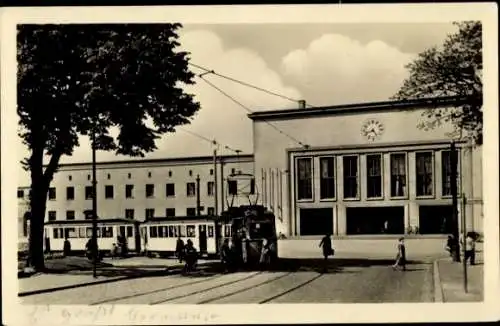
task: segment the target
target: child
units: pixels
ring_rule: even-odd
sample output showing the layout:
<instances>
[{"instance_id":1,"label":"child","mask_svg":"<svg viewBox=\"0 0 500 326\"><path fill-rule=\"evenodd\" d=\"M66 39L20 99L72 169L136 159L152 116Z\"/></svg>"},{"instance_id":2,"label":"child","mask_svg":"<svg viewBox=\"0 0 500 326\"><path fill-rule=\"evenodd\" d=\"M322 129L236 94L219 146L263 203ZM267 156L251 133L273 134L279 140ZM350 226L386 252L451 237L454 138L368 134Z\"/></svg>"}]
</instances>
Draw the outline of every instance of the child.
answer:
<instances>
[{"instance_id":1,"label":"child","mask_svg":"<svg viewBox=\"0 0 500 326\"><path fill-rule=\"evenodd\" d=\"M406 250L403 237L402 237L400 238L399 239L398 248L398 252L396 258L396 260L393 266L392 265L393 269L397 269L399 265L400 266L401 266L403 271L406 271Z\"/></svg>"}]
</instances>

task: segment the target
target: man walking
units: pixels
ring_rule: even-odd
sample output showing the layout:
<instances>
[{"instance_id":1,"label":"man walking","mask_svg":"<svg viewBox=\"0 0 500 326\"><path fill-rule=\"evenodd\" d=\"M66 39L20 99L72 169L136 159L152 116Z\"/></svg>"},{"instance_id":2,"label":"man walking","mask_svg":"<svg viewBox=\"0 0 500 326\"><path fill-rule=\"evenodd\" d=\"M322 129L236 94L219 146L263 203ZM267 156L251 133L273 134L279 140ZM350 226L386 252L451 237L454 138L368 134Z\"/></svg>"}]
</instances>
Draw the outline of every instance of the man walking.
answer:
<instances>
[{"instance_id":1,"label":"man walking","mask_svg":"<svg viewBox=\"0 0 500 326\"><path fill-rule=\"evenodd\" d=\"M392 266L395 271L399 267L401 267L403 271L406 271L406 250L405 246L404 239L402 236L400 239L399 237L398 247L398 251L394 265Z\"/></svg>"}]
</instances>

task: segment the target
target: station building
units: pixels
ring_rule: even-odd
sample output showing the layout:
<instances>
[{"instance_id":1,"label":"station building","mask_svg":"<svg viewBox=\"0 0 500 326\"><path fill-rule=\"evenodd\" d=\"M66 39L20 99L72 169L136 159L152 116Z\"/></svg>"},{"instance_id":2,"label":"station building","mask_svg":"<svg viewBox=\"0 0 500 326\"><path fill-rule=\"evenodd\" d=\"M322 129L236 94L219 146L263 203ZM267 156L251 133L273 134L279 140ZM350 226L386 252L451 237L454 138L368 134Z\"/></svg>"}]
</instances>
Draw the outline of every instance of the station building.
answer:
<instances>
[{"instance_id":1,"label":"station building","mask_svg":"<svg viewBox=\"0 0 500 326\"><path fill-rule=\"evenodd\" d=\"M228 204L222 195L228 193L226 178L233 174L253 174L253 155L230 155L226 156L217 156L216 163L213 156L193 157L97 162L97 214L99 219L108 219L123 218L140 221L156 217L184 217L197 215L197 179L199 175L199 191L201 215L214 215L226 209ZM92 163L67 163L60 166L51 183L48 194L45 221L83 220L92 218ZM20 222L28 209L26 199L29 191L25 188L18 188ZM218 193L217 210L216 212L215 189ZM20 231L25 229L20 225ZM240 205L238 201L233 205Z\"/></svg>"},{"instance_id":2,"label":"station building","mask_svg":"<svg viewBox=\"0 0 500 326\"><path fill-rule=\"evenodd\" d=\"M253 121L255 171L258 185L262 194L262 203L273 211L277 217L277 230L289 237L315 236L330 233L334 235L399 234L444 234L452 232L452 204L450 176L450 145L454 136L452 124L445 124L430 130L422 130L417 126L425 109L457 105L457 99L436 98L425 100L393 101L324 107L266 111L261 111L248 115ZM463 207L459 204L459 221L465 216L467 229L482 232L482 160L481 147L473 148L463 141L456 140L458 154L458 192L468 199L470 203Z\"/></svg>"}]
</instances>

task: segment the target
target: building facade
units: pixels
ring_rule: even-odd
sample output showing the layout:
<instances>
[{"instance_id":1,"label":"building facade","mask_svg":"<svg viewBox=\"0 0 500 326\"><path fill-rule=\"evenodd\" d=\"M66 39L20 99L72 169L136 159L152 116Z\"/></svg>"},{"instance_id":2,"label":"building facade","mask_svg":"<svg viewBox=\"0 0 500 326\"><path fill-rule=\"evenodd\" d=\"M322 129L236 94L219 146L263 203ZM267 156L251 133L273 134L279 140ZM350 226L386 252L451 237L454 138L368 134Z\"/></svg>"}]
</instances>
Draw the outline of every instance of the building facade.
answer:
<instances>
[{"instance_id":1,"label":"building facade","mask_svg":"<svg viewBox=\"0 0 500 326\"><path fill-rule=\"evenodd\" d=\"M233 174L253 174L253 155L240 155L238 156L218 156L216 164L213 157L195 157L105 162L97 163L97 218L124 218L143 221L149 218L159 217L197 216L197 179L199 175L200 215L214 215L224 210L230 203L227 199L227 177ZM45 221L92 219L92 172L90 163L72 163L61 165L54 177L48 192ZM238 205L241 199L237 198L232 205ZM215 204L216 200L215 191L217 191L217 211Z\"/></svg>"},{"instance_id":2,"label":"building facade","mask_svg":"<svg viewBox=\"0 0 500 326\"><path fill-rule=\"evenodd\" d=\"M259 187L262 191L262 203L273 211L277 217L277 230L288 236L322 235L328 233L336 235L387 234L441 234L450 233L453 227L450 169L450 145L454 136L452 124L445 124L432 130L422 130L417 126L422 117L422 112L431 107L456 105L456 99L440 99L397 102L384 102L305 109L262 111L248 115L253 121L255 170ZM467 198L469 203L459 207L459 219L465 218L467 229L482 232L482 161L481 148L472 148L465 142L456 140L458 155L458 192ZM275 127L283 132L277 133Z\"/></svg>"}]
</instances>

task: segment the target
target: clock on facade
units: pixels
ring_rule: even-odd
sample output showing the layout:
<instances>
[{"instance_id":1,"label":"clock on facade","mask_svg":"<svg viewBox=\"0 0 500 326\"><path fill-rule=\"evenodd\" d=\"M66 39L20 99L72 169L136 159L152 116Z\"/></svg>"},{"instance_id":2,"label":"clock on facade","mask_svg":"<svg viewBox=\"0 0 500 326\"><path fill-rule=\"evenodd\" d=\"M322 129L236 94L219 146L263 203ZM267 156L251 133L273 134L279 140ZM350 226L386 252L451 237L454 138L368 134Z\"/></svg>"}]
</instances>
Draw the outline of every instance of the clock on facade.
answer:
<instances>
[{"instance_id":1,"label":"clock on facade","mask_svg":"<svg viewBox=\"0 0 500 326\"><path fill-rule=\"evenodd\" d=\"M384 129L384 127L382 123L374 119L370 119L364 123L361 130L363 135L369 139L367 140L373 141L383 133Z\"/></svg>"}]
</instances>

